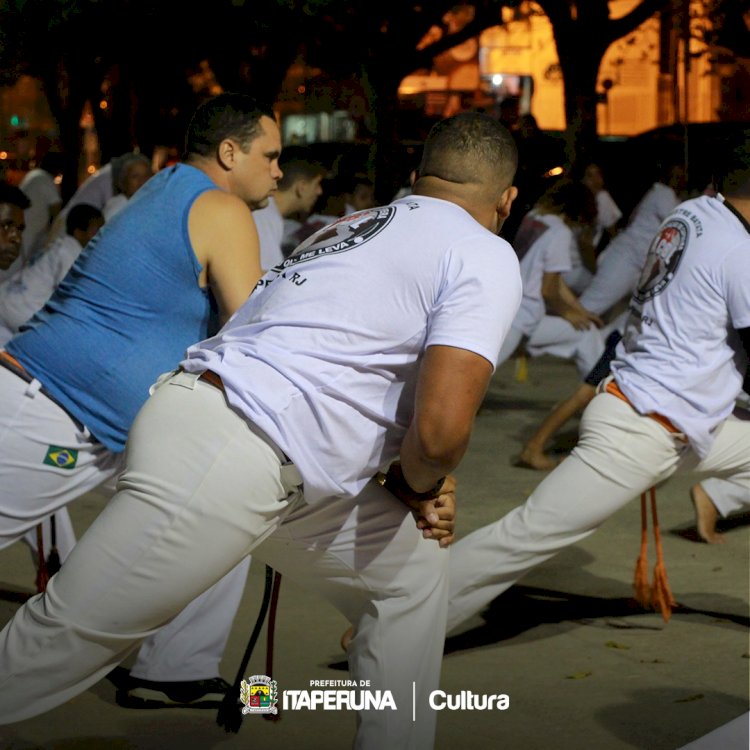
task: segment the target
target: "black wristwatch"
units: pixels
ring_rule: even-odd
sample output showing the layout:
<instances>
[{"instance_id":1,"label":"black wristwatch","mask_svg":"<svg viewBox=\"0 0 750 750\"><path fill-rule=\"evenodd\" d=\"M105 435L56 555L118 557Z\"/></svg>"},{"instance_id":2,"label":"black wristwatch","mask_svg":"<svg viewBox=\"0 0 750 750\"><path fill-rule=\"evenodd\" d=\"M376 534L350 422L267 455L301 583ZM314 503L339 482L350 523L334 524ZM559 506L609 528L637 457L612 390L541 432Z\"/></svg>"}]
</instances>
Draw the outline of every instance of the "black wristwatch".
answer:
<instances>
[{"instance_id":1,"label":"black wristwatch","mask_svg":"<svg viewBox=\"0 0 750 750\"><path fill-rule=\"evenodd\" d=\"M438 496L441 489L445 481L445 477L441 477L431 489L423 492L418 492L412 489L404 477L400 462L395 460L390 466L387 473L379 472L375 478L378 483L389 491L400 500L405 501L414 501L419 502L433 499Z\"/></svg>"}]
</instances>

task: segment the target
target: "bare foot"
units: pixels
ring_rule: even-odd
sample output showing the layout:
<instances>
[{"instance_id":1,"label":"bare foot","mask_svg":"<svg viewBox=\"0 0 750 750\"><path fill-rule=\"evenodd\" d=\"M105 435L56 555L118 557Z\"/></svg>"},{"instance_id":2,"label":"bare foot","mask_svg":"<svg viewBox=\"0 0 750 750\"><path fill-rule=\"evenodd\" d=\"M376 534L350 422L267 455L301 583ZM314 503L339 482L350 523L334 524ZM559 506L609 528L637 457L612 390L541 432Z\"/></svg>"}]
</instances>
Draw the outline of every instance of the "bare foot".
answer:
<instances>
[{"instance_id":1,"label":"bare foot","mask_svg":"<svg viewBox=\"0 0 750 750\"><path fill-rule=\"evenodd\" d=\"M709 495L705 491L699 482L690 489L690 495L694 506L696 519L696 525L699 536L705 542L711 544L719 544L725 542L724 536L716 531L716 524L719 517L719 514Z\"/></svg>"},{"instance_id":2,"label":"bare foot","mask_svg":"<svg viewBox=\"0 0 750 750\"><path fill-rule=\"evenodd\" d=\"M354 630L353 627L349 627L341 636L340 643L342 650L347 651L354 634Z\"/></svg>"},{"instance_id":3,"label":"bare foot","mask_svg":"<svg viewBox=\"0 0 750 750\"><path fill-rule=\"evenodd\" d=\"M517 465L527 468L546 471L554 468L560 463L559 459L555 459L548 456L539 450L535 450L525 446L519 455Z\"/></svg>"}]
</instances>

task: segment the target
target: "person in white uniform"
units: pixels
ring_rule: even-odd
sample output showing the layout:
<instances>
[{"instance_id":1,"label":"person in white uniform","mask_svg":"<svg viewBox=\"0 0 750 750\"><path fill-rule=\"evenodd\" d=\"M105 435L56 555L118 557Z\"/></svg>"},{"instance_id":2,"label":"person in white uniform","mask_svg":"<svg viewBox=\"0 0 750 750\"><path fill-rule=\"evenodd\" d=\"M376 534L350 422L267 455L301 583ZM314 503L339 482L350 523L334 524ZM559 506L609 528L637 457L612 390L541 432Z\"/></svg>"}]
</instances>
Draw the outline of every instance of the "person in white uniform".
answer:
<instances>
[{"instance_id":1,"label":"person in white uniform","mask_svg":"<svg viewBox=\"0 0 750 750\"><path fill-rule=\"evenodd\" d=\"M17 266L27 265L36 254L44 248L49 239L49 234L52 224L62 207L62 200L58 186L55 181L62 171L63 165L63 154L51 151L42 157L38 167L31 170L24 177L19 186L31 202L25 218L26 226L21 254Z\"/></svg>"},{"instance_id":2,"label":"person in white uniform","mask_svg":"<svg viewBox=\"0 0 750 750\"><path fill-rule=\"evenodd\" d=\"M523 300L509 335L505 340L499 356L498 365L512 356L523 340L527 351L532 357L547 354L573 360L583 377L590 371L604 348L604 339L599 327L603 322L579 303L578 299L563 280L563 275L571 269L571 254L576 242L573 229L593 222L596 214L594 197L590 190L580 183L562 179L546 192L535 208L525 216L515 236L514 247L519 256L523 283Z\"/></svg>"},{"instance_id":3,"label":"person in white uniform","mask_svg":"<svg viewBox=\"0 0 750 750\"><path fill-rule=\"evenodd\" d=\"M631 302L629 319L611 367L613 376L606 378L582 416L579 442L570 456L542 481L525 503L497 521L470 534L453 545L448 629L480 610L532 568L594 532L608 517L641 493L678 472L697 472L730 480L746 491L750 488L750 421L734 418L733 411L747 369L750 340L750 166L731 172L725 181L726 198L704 196L684 202L671 213L650 245L646 264Z\"/></svg>"},{"instance_id":4,"label":"person in white uniform","mask_svg":"<svg viewBox=\"0 0 750 750\"><path fill-rule=\"evenodd\" d=\"M295 216L306 219L322 191L321 182L326 172L326 168L314 159L306 147L291 147L283 150L280 164L283 174L276 191L269 199L268 206L255 211L253 215L259 235L261 254L261 267L265 270L269 270L282 262L286 256L283 249L288 242L285 226L285 219Z\"/></svg>"},{"instance_id":5,"label":"person in white uniform","mask_svg":"<svg viewBox=\"0 0 750 750\"><path fill-rule=\"evenodd\" d=\"M118 192L107 200L102 210L105 220L108 221L121 210L142 186L146 183L153 173L151 162L145 154L132 152L124 155L119 160L116 175L116 182L115 186Z\"/></svg>"},{"instance_id":6,"label":"person in white uniform","mask_svg":"<svg viewBox=\"0 0 750 750\"><path fill-rule=\"evenodd\" d=\"M69 200L63 205L62 209L53 222L49 235L50 242L65 234L65 219L68 212L75 206L82 203L90 204L102 211L109 200L117 195L119 189L117 185L122 173L122 167L131 157L136 155L135 152L127 152L112 159L86 178L78 187Z\"/></svg>"},{"instance_id":7,"label":"person in white uniform","mask_svg":"<svg viewBox=\"0 0 750 750\"><path fill-rule=\"evenodd\" d=\"M261 277L258 242L251 209L263 204L281 176L277 161L281 149L280 134L271 109L251 97L228 92L203 103L194 114L187 131L184 161L156 174L89 243L45 307L0 352L0 488L0 549L14 544L53 513L119 473L129 429L154 380L182 357L189 346L211 334L241 306ZM118 685L116 700L122 705L216 707L229 685L218 676L221 658L245 584L248 561L243 561L214 587L188 606L165 628L142 645L125 685ZM70 528L67 545L58 526L58 548L64 566L74 537Z\"/></svg>"},{"instance_id":8,"label":"person in white uniform","mask_svg":"<svg viewBox=\"0 0 750 750\"><path fill-rule=\"evenodd\" d=\"M0 345L4 345L45 303L68 272L83 248L102 226L104 222L101 212L96 208L87 204L78 204L66 215L66 234L58 239L33 263L24 267L11 276L0 281Z\"/></svg>"},{"instance_id":9,"label":"person in white uniform","mask_svg":"<svg viewBox=\"0 0 750 750\"><path fill-rule=\"evenodd\" d=\"M679 202L677 191L684 186L684 168L677 164L669 164L664 168L666 173L662 180L655 182L643 196L633 211L625 228L614 237L598 257L594 276L580 296L580 304L598 315L605 315L616 303L632 294L644 264L649 246L661 223L672 211Z\"/></svg>"},{"instance_id":10,"label":"person in white uniform","mask_svg":"<svg viewBox=\"0 0 750 750\"><path fill-rule=\"evenodd\" d=\"M593 241L594 246L598 247L602 241L608 242L617 232L618 224L624 215L606 188L603 173L599 164L591 162L584 167L581 180L595 195L597 206L597 217L594 230Z\"/></svg>"},{"instance_id":11,"label":"person in white uniform","mask_svg":"<svg viewBox=\"0 0 750 750\"><path fill-rule=\"evenodd\" d=\"M250 553L303 586L318 591L342 611L357 628L348 653L351 679L369 681L370 691L387 691L398 709L360 710L355 746L363 750L433 748L436 715L427 698L438 687L443 648L449 555L430 527L420 532L404 500L410 500L429 524L438 524L446 490L441 481L459 462L468 445L474 417L488 385L500 346L521 300L521 282L515 253L497 234L515 196L516 147L509 132L488 114L464 113L435 124L426 142L414 196L357 214L346 239L325 241L316 233L271 274L218 335L190 348L178 371L164 375L136 419L128 444L126 467L117 494L80 541L44 595L28 601L0 634L0 720L5 723L33 716L62 703L98 680L146 637Z\"/></svg>"}]
</instances>

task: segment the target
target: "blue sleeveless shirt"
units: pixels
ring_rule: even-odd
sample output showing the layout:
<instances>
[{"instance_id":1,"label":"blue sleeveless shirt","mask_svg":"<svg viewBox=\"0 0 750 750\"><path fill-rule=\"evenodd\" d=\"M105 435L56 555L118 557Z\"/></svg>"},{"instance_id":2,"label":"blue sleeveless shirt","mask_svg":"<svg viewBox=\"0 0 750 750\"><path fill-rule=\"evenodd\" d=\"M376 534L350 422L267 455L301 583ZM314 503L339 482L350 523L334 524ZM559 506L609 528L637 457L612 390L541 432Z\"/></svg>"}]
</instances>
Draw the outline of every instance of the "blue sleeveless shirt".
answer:
<instances>
[{"instance_id":1,"label":"blue sleeveless shirt","mask_svg":"<svg viewBox=\"0 0 750 750\"><path fill-rule=\"evenodd\" d=\"M155 174L91 241L46 305L5 348L28 370L69 413L82 422L105 447L114 452L123 451L130 426L159 374L177 367L188 346L212 335L215 324L209 292L198 285L201 266L192 249L188 234L188 213L197 196L217 186L201 171L182 163Z\"/></svg>"}]
</instances>

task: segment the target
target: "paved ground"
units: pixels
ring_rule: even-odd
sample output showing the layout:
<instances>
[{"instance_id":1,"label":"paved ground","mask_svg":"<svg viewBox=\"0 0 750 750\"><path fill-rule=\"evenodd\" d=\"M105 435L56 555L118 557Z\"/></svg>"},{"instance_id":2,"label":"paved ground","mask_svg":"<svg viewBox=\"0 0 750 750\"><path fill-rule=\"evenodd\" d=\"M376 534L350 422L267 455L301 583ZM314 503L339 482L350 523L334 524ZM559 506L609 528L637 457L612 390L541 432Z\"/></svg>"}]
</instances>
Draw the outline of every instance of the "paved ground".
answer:
<instances>
[{"instance_id":1,"label":"paved ground","mask_svg":"<svg viewBox=\"0 0 750 750\"><path fill-rule=\"evenodd\" d=\"M512 750L627 750L674 750L748 711L749 516L728 525L725 546L710 546L690 541L692 525L688 478L678 478L659 489L659 504L670 583L681 607L666 625L658 615L635 610L630 600L633 566L639 550L640 515L637 501L622 510L595 535L540 567L494 603L486 619L477 618L465 633L448 640L441 687L448 693L508 694L511 708L504 711L444 711L439 715L437 750L479 750L502 747ZM355 718L349 713L288 711L275 723L255 715L246 718L238 735L227 735L216 726L213 710L132 711L115 706L113 686L105 680L71 702L39 718L0 729L0 748L60 750L232 750L247 747L336 750L350 747ZM510 465L521 443L555 401L569 393L578 381L570 364L545 358L532 361L527 383L514 382L512 363L499 369L478 419L470 450L459 472L462 534L495 519L524 499L544 475ZM309 680L347 677L338 641L346 622L327 604L287 581L282 584L276 637L275 676L280 690L309 688ZM258 564L253 570L225 658L223 675L232 680L260 602L264 570ZM0 553L0 585L28 590L34 576L28 554L20 545ZM101 507L104 499L93 492L72 507L75 524L82 531ZM264 648L258 649L246 673L265 673ZM0 601L0 623L6 620L19 605ZM558 445L570 445L576 433L573 423Z\"/></svg>"}]
</instances>

